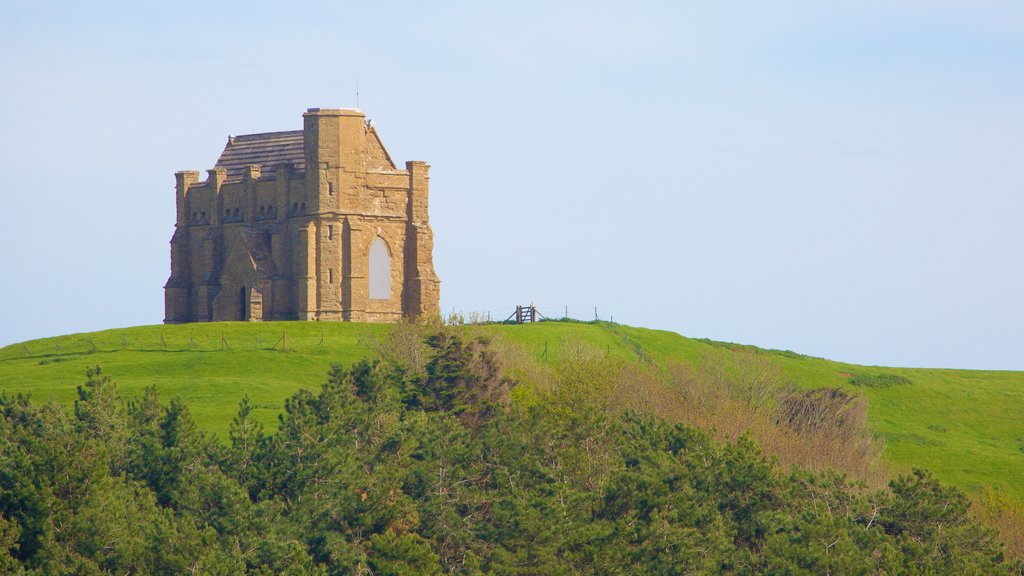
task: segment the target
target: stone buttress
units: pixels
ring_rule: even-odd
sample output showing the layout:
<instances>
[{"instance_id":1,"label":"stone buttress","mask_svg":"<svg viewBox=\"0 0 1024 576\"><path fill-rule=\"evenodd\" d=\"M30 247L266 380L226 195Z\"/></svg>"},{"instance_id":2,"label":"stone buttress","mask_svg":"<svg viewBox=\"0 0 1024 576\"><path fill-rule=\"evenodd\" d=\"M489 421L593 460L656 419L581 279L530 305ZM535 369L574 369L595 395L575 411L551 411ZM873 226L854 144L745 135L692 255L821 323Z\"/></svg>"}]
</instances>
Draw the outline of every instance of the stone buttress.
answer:
<instances>
[{"instance_id":1,"label":"stone buttress","mask_svg":"<svg viewBox=\"0 0 1024 576\"><path fill-rule=\"evenodd\" d=\"M433 237L428 218L429 166L421 161L407 162L402 170L394 164L371 125L360 110L310 108L304 115L303 130L231 136L216 164L202 182L198 171L176 172L176 222L171 244L171 275L165 287L165 323L234 320L325 320L391 322L439 312L439 282L432 263Z\"/></svg>"}]
</instances>

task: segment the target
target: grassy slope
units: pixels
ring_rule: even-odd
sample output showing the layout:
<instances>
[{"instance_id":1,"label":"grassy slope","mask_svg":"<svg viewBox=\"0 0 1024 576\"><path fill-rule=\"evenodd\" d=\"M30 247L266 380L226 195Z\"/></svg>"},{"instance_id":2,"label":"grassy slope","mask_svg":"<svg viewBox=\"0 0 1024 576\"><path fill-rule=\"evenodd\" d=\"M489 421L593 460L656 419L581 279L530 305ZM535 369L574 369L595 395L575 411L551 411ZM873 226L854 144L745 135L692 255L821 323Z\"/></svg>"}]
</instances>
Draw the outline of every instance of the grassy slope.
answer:
<instances>
[{"instance_id":1,"label":"grassy slope","mask_svg":"<svg viewBox=\"0 0 1024 576\"><path fill-rule=\"evenodd\" d=\"M137 397L147 385L156 385L164 397L182 396L204 428L224 437L241 395L248 393L261 421L273 427L285 399L300 387L318 387L332 362L347 363L369 354L366 342L388 328L380 325L329 323L222 323L173 326L147 326L37 340L0 349L0 392L31 392L34 399L72 403L87 366L100 364L116 381L127 398ZM997 486L1024 501L1024 390L1024 372L975 371L862 367L780 352L769 352L785 372L803 387L848 386L870 399L870 425L886 439L886 456L894 472L915 467L929 468L945 481L964 487ZM536 325L488 327L551 362L569 347L582 346L625 358L636 358L641 354L655 362L673 359L693 361L718 344L689 339L673 333L620 326L544 322ZM910 378L911 384L882 388L859 388L848 385L849 374L892 373ZM280 339L287 332L287 351L282 353ZM221 351L221 335L231 349Z\"/></svg>"},{"instance_id":2,"label":"grassy slope","mask_svg":"<svg viewBox=\"0 0 1024 576\"><path fill-rule=\"evenodd\" d=\"M865 367L812 358L780 356L777 362L803 387L839 386L863 395L869 399L869 422L872 429L886 439L885 455L892 473L907 471L914 466L932 470L943 480L965 488L997 486L1005 489L1019 499L1024 499L1024 422L1020 419L1024 409L1024 372ZM850 386L847 374L880 374L900 375L909 379L911 384L880 388Z\"/></svg>"},{"instance_id":3,"label":"grassy slope","mask_svg":"<svg viewBox=\"0 0 1024 576\"><path fill-rule=\"evenodd\" d=\"M70 403L77 397L76 386L83 382L86 367L97 365L115 379L122 394L129 398L138 397L147 386L155 385L165 400L178 396L186 400L193 414L202 427L224 437L242 396L247 393L255 407L256 418L274 427L285 399L301 387L313 388L321 383L332 362L349 363L367 355L365 341L387 328L381 325L358 325L297 323L279 324L219 323L170 326L146 326L36 340L0 349L0 389L10 393L31 392L33 399ZM283 333L287 334L285 353L279 341ZM222 351L222 335L230 349Z\"/></svg>"}]
</instances>

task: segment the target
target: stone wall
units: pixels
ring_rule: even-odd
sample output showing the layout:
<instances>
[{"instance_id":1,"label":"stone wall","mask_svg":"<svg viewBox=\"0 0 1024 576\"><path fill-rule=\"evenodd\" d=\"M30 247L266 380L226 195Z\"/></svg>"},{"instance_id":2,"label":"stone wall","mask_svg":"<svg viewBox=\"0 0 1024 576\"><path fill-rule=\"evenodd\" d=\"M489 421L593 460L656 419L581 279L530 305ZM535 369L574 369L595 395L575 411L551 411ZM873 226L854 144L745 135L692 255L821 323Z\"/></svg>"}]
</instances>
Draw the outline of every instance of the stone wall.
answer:
<instances>
[{"instance_id":1,"label":"stone wall","mask_svg":"<svg viewBox=\"0 0 1024 576\"><path fill-rule=\"evenodd\" d=\"M403 170L396 167L361 111L312 109L305 113L303 131L231 137L220 160L201 182L197 171L177 172L177 220L171 243L171 275L165 287L165 322L290 319L388 322L439 312L439 283L432 264L432 233L428 223L429 166L423 162L408 162ZM380 238L390 257L390 293L388 298L370 298L370 247Z\"/></svg>"}]
</instances>

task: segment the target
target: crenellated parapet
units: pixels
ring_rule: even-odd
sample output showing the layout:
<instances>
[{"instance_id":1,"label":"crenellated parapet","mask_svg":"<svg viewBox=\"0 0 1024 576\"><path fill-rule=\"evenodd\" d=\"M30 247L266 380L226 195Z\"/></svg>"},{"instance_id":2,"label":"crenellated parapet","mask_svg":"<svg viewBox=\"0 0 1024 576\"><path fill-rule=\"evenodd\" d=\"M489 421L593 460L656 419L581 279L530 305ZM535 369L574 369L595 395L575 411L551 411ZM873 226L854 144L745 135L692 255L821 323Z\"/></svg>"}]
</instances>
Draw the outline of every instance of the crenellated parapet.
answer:
<instances>
[{"instance_id":1,"label":"crenellated parapet","mask_svg":"<svg viewBox=\"0 0 1024 576\"><path fill-rule=\"evenodd\" d=\"M422 161L407 162L404 169L397 168L382 144L377 131L360 110L310 108L303 116L303 130L231 136L215 165L201 182L197 171L176 172L176 229L172 242L172 272L166 287L166 322L281 319L389 321L438 312L439 286L432 262L433 238L428 215L429 165Z\"/></svg>"}]
</instances>

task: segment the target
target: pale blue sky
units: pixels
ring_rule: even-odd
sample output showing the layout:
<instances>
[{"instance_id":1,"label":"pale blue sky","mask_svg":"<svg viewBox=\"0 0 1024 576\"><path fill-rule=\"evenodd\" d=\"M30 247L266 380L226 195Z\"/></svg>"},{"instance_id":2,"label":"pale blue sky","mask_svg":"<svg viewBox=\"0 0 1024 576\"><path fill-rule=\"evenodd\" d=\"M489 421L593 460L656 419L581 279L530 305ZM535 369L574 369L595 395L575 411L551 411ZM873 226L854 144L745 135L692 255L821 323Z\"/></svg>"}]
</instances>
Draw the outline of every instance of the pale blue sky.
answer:
<instances>
[{"instance_id":1,"label":"pale blue sky","mask_svg":"<svg viewBox=\"0 0 1024 576\"><path fill-rule=\"evenodd\" d=\"M422 159L432 164L431 213L444 310L503 312L520 303L599 310L625 323L869 364L1024 369L1024 161L1024 4L1017 2L514 2L496 6L473 2L245 3L227 6L214 2L52 2L4 0L0 4L0 181L1 215L0 345L29 338L161 321L174 217L173 171L211 168L229 134L298 129L305 108L355 106L355 87L395 161Z\"/></svg>"}]
</instances>

